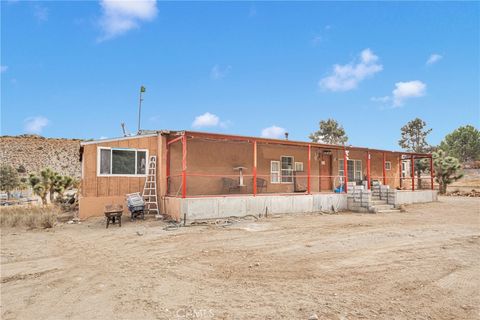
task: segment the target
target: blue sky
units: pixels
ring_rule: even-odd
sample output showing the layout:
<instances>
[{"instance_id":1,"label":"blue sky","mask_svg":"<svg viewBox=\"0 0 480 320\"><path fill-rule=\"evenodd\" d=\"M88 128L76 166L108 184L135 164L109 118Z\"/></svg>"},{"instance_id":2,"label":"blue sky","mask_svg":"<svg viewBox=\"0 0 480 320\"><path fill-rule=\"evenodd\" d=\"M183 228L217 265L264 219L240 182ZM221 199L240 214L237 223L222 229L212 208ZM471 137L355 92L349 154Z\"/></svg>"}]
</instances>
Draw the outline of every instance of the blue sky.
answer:
<instances>
[{"instance_id":1,"label":"blue sky","mask_svg":"<svg viewBox=\"0 0 480 320\"><path fill-rule=\"evenodd\" d=\"M386 3L364 2L154 2L114 2L105 0L76 2L1 1L1 134L6 135L36 133L49 137L90 138L121 136L120 123L125 121L130 131L136 131L139 87L146 86L142 115L142 129L185 129L261 136L281 135L285 129L293 140L307 140L308 134L316 130L320 119L335 118L346 128L350 144L397 150L401 126L415 117L423 118L433 130L429 142L436 145L448 133L461 125L480 123L479 2L390 2Z\"/></svg>"}]
</instances>

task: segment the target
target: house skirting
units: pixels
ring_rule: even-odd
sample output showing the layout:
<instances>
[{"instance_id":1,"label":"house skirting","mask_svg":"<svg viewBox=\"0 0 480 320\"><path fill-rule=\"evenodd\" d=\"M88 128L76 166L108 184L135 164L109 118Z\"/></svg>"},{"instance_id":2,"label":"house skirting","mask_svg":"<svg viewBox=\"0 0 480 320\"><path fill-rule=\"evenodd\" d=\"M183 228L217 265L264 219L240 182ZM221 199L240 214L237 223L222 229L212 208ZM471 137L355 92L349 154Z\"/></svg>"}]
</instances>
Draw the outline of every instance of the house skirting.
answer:
<instances>
[{"instance_id":1,"label":"house skirting","mask_svg":"<svg viewBox=\"0 0 480 320\"><path fill-rule=\"evenodd\" d=\"M165 197L167 214L173 218L180 220L186 219L187 223L195 220L227 218L230 217L242 217L250 215L258 216L262 215L281 214L306 213L340 211L347 209L347 194L340 194L330 193L326 194L296 195L273 195L251 196L219 197L191 198L179 198Z\"/></svg>"}]
</instances>

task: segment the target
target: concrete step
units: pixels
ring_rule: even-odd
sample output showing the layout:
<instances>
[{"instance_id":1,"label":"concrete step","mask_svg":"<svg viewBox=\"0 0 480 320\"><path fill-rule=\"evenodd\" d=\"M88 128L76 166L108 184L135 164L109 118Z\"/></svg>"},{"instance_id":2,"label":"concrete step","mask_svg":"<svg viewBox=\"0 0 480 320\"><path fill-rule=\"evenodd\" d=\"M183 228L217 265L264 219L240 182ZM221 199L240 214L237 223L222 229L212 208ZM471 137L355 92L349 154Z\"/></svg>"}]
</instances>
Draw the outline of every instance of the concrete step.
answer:
<instances>
[{"instance_id":1,"label":"concrete step","mask_svg":"<svg viewBox=\"0 0 480 320\"><path fill-rule=\"evenodd\" d=\"M388 204L386 200L373 200L371 201L372 205L384 205Z\"/></svg>"},{"instance_id":2,"label":"concrete step","mask_svg":"<svg viewBox=\"0 0 480 320\"><path fill-rule=\"evenodd\" d=\"M382 204L384 205L374 205L374 208L378 210L379 211L383 210L387 210L394 209L394 206L392 205L386 204Z\"/></svg>"},{"instance_id":3,"label":"concrete step","mask_svg":"<svg viewBox=\"0 0 480 320\"><path fill-rule=\"evenodd\" d=\"M400 209L387 209L383 210L380 210L376 213L399 213L401 212Z\"/></svg>"}]
</instances>

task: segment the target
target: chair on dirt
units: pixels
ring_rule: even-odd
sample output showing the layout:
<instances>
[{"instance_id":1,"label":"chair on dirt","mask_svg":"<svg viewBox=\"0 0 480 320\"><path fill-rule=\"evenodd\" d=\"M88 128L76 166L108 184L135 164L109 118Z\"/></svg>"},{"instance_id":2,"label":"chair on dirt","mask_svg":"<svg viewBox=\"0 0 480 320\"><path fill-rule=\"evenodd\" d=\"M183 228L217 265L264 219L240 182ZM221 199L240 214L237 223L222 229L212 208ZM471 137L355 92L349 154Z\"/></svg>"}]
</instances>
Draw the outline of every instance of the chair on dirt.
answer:
<instances>
[{"instance_id":1,"label":"chair on dirt","mask_svg":"<svg viewBox=\"0 0 480 320\"><path fill-rule=\"evenodd\" d=\"M136 220L134 219L140 218L143 220L145 219L144 215L145 209L145 202L142 196L138 192L136 193L126 194L128 208L131 214L131 221Z\"/></svg>"},{"instance_id":2,"label":"chair on dirt","mask_svg":"<svg viewBox=\"0 0 480 320\"><path fill-rule=\"evenodd\" d=\"M106 205L105 208L104 212L106 219L106 228L108 228L110 223L115 224L115 222L118 222L120 228L121 226L121 219L123 211L123 205L116 205L112 204L110 205Z\"/></svg>"},{"instance_id":3,"label":"chair on dirt","mask_svg":"<svg viewBox=\"0 0 480 320\"><path fill-rule=\"evenodd\" d=\"M230 178L222 178L222 189L225 193L226 190L229 194L233 190L240 190L240 186L238 181Z\"/></svg>"}]
</instances>

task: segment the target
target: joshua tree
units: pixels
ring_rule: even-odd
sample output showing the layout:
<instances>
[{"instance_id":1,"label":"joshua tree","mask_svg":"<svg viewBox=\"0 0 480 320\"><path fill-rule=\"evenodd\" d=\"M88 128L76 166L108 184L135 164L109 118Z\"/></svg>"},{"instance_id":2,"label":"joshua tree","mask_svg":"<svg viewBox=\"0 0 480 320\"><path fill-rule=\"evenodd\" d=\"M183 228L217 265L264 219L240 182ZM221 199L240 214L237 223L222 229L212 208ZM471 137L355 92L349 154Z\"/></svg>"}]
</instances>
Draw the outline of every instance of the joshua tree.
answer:
<instances>
[{"instance_id":1,"label":"joshua tree","mask_svg":"<svg viewBox=\"0 0 480 320\"><path fill-rule=\"evenodd\" d=\"M445 194L447 189L447 185L463 177L463 174L459 172L461 168L460 163L458 159L447 155L443 150L439 150L433 153L433 161L435 172L436 181L439 183L439 190L441 194Z\"/></svg>"},{"instance_id":2,"label":"joshua tree","mask_svg":"<svg viewBox=\"0 0 480 320\"><path fill-rule=\"evenodd\" d=\"M324 120L319 122L319 130L310 134L309 138L314 142L321 142L329 144L344 145L348 141L348 137L344 129L336 120L332 119Z\"/></svg>"},{"instance_id":3,"label":"joshua tree","mask_svg":"<svg viewBox=\"0 0 480 320\"><path fill-rule=\"evenodd\" d=\"M64 193L67 189L68 190L75 186L76 181L75 179L69 176L64 176L56 175L55 178L54 182L53 191L57 193L58 194L58 198L63 198Z\"/></svg>"},{"instance_id":4,"label":"joshua tree","mask_svg":"<svg viewBox=\"0 0 480 320\"><path fill-rule=\"evenodd\" d=\"M20 186L20 182L19 177L17 172L12 166L8 165L2 165L0 168L0 190L3 190L7 192L7 198L10 199L10 192Z\"/></svg>"},{"instance_id":5,"label":"joshua tree","mask_svg":"<svg viewBox=\"0 0 480 320\"><path fill-rule=\"evenodd\" d=\"M47 205L47 199L48 189L45 182L39 177L34 174L30 174L29 178L29 182L31 186L33 191L36 195L40 196L43 205Z\"/></svg>"}]
</instances>

